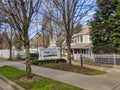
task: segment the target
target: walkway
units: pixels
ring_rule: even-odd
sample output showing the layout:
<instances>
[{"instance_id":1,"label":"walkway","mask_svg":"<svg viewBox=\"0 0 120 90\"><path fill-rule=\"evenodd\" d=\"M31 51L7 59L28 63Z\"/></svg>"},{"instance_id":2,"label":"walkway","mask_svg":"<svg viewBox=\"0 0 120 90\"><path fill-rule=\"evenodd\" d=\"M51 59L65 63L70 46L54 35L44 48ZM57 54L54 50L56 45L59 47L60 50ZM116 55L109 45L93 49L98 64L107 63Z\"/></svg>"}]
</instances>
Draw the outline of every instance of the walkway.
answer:
<instances>
[{"instance_id":1,"label":"walkway","mask_svg":"<svg viewBox=\"0 0 120 90\"><path fill-rule=\"evenodd\" d=\"M2 80L0 78L0 90L15 90L13 88Z\"/></svg>"},{"instance_id":2,"label":"walkway","mask_svg":"<svg viewBox=\"0 0 120 90\"><path fill-rule=\"evenodd\" d=\"M97 66L85 64L83 66L93 69L101 70L107 72L106 74L98 75L97 75L94 77L105 78L113 80L119 80L120 82L120 69L113 68L105 67ZM80 65L80 63L78 62L73 62L72 60L72 64L76 65Z\"/></svg>"},{"instance_id":3,"label":"walkway","mask_svg":"<svg viewBox=\"0 0 120 90\"><path fill-rule=\"evenodd\" d=\"M53 79L59 81L73 85L87 90L120 90L120 81L116 80L112 80L107 78L100 78L95 76L91 76L79 74L75 73L69 72L58 70L50 69L36 66L32 66L32 72L38 75L39 75ZM7 61L5 62L0 62L0 66L7 65L13 66L20 69L25 70L25 64L20 63L16 62L13 62Z\"/></svg>"}]
</instances>

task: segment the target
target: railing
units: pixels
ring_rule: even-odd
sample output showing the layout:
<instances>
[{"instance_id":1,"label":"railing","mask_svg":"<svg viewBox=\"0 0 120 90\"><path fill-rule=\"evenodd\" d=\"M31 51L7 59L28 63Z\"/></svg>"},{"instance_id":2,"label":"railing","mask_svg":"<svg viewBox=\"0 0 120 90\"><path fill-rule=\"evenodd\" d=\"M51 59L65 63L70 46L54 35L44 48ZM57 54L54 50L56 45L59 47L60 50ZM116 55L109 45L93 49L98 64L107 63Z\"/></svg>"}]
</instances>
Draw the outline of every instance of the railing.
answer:
<instances>
[{"instance_id":1,"label":"railing","mask_svg":"<svg viewBox=\"0 0 120 90\"><path fill-rule=\"evenodd\" d=\"M120 65L120 55L112 54L82 54L82 56L83 57L85 61L89 61L97 63L106 64L119 65ZM80 56L81 54L74 54L73 56L75 60L79 60L80 58Z\"/></svg>"}]
</instances>

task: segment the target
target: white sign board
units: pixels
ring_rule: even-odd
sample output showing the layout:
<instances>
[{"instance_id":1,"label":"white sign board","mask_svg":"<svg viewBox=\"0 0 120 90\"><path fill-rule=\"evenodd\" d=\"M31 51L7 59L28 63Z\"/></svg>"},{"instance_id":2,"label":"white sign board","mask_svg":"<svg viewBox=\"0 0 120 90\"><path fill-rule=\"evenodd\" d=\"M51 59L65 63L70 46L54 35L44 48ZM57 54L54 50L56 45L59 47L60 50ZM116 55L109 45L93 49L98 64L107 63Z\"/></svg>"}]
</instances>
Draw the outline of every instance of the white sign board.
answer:
<instances>
[{"instance_id":1,"label":"white sign board","mask_svg":"<svg viewBox=\"0 0 120 90\"><path fill-rule=\"evenodd\" d=\"M50 59L55 58L60 58L60 50L55 48L40 48L39 53L39 60L45 59L49 59L50 57Z\"/></svg>"}]
</instances>

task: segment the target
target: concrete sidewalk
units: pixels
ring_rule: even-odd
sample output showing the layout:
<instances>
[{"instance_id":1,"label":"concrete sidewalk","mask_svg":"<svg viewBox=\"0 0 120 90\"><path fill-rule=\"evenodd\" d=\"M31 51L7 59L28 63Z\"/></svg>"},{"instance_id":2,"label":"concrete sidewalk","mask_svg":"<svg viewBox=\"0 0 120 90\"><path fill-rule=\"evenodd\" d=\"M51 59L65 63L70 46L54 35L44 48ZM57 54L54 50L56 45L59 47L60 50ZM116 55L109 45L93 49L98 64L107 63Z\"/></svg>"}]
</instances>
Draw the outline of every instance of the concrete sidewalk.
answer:
<instances>
[{"instance_id":1,"label":"concrete sidewalk","mask_svg":"<svg viewBox=\"0 0 120 90\"><path fill-rule=\"evenodd\" d=\"M112 80L107 78L101 78L94 76L84 75L75 73L69 72L58 70L45 68L36 66L32 66L32 72L35 74L50 78L55 80L63 82L69 84L82 88L88 90L120 90L120 81L116 80ZM20 63L16 62L4 61L6 62L0 62L0 66L7 65L9 65L20 69L25 70L25 64Z\"/></svg>"},{"instance_id":2,"label":"concrete sidewalk","mask_svg":"<svg viewBox=\"0 0 120 90\"><path fill-rule=\"evenodd\" d=\"M108 72L116 72L120 73L120 69L112 68L107 67L97 66L85 64L83 66L94 69L100 70ZM72 64L76 65L80 65L80 62L76 62L72 61Z\"/></svg>"},{"instance_id":3,"label":"concrete sidewalk","mask_svg":"<svg viewBox=\"0 0 120 90\"><path fill-rule=\"evenodd\" d=\"M107 72L106 74L99 75L95 75L95 77L103 78L113 80L119 80L120 82L120 69L113 68L105 67L97 66L85 64L83 66L93 69L101 70ZM78 62L73 62L72 60L72 64L76 65L80 65L80 63Z\"/></svg>"},{"instance_id":4,"label":"concrete sidewalk","mask_svg":"<svg viewBox=\"0 0 120 90\"><path fill-rule=\"evenodd\" d=\"M15 90L13 88L2 80L0 78L0 90Z\"/></svg>"}]
</instances>

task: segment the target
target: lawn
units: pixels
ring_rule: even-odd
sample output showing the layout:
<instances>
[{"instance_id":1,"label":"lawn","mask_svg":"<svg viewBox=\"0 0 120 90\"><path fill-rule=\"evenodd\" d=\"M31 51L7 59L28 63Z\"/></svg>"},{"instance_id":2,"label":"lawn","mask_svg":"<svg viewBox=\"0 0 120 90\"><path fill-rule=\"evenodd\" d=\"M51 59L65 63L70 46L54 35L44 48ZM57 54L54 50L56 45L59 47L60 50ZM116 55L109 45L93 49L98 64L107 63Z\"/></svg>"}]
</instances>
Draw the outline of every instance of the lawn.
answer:
<instances>
[{"instance_id":1,"label":"lawn","mask_svg":"<svg viewBox=\"0 0 120 90\"><path fill-rule=\"evenodd\" d=\"M26 75L25 71L20 70L13 67L7 66L3 66L5 67L1 67L0 70L0 74L1 74L11 80L23 87L27 90L84 90L77 87L73 86L60 82L54 80L39 76L35 75L33 75L37 77L36 80L32 79L31 81L26 81L23 79L25 81L21 81L21 77L25 77L25 73Z\"/></svg>"},{"instance_id":2,"label":"lawn","mask_svg":"<svg viewBox=\"0 0 120 90\"><path fill-rule=\"evenodd\" d=\"M66 63L57 63L55 64L48 64L42 65L43 67L55 69L67 71L78 73L88 75L97 75L106 73L107 72L103 71L92 69L85 67L83 67L75 65L71 65L71 66Z\"/></svg>"},{"instance_id":3,"label":"lawn","mask_svg":"<svg viewBox=\"0 0 120 90\"><path fill-rule=\"evenodd\" d=\"M0 57L0 60L8 60L8 58Z\"/></svg>"}]
</instances>

